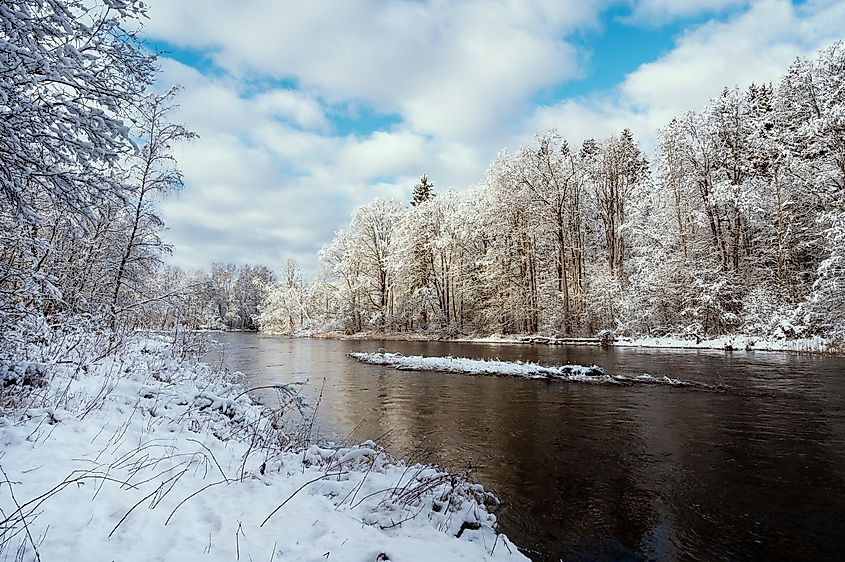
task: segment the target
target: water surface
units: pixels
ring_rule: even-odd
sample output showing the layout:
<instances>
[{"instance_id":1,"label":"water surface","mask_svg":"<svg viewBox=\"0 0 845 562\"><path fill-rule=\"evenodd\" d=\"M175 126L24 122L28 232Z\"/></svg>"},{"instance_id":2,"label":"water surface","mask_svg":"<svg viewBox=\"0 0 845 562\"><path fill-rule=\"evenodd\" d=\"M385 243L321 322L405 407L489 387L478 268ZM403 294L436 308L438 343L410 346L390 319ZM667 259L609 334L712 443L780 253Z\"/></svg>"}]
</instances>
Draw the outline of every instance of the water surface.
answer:
<instances>
[{"instance_id":1,"label":"water surface","mask_svg":"<svg viewBox=\"0 0 845 562\"><path fill-rule=\"evenodd\" d=\"M379 437L395 455L428 453L425 459L455 469L474 467L478 479L506 503L499 516L503 530L534 560L607 559L699 559L703 560L842 559L845 550L845 359L760 352L696 351L452 343L291 339L246 333L215 334L224 345L226 367L247 373L255 385L308 379L305 393L314 399L323 391L318 418L323 435L355 441ZM348 351L374 351L380 348L401 353L535 361L545 364L596 364L615 374L644 373L730 386L728 393L644 385L626 387L433 373L401 372L391 368L361 364L344 357Z\"/></svg>"}]
</instances>

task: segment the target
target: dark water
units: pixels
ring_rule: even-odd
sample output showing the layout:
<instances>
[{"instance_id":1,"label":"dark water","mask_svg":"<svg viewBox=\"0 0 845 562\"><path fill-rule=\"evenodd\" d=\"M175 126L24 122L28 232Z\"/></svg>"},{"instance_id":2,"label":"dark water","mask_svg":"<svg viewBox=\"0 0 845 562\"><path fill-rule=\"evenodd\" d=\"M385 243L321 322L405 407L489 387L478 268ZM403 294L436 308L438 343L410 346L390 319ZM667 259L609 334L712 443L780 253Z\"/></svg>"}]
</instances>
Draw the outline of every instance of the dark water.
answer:
<instances>
[{"instance_id":1,"label":"dark water","mask_svg":"<svg viewBox=\"0 0 845 562\"><path fill-rule=\"evenodd\" d=\"M503 530L535 560L608 559L699 559L704 560L845 559L845 359L768 353L677 351L414 342L375 342L290 339L232 332L214 337L224 343L227 367L248 373L255 384L309 379L307 394L323 394L319 417L323 434L339 439L352 433L352 441L382 436L391 451L399 455L430 449L427 460L456 469L475 466L479 480L508 506L499 514ZM597 364L619 374L667 374L676 378L729 385L728 393L655 386L622 387L432 373L405 372L358 363L344 357L349 350L374 351L380 347L400 353L528 360L548 364Z\"/></svg>"}]
</instances>

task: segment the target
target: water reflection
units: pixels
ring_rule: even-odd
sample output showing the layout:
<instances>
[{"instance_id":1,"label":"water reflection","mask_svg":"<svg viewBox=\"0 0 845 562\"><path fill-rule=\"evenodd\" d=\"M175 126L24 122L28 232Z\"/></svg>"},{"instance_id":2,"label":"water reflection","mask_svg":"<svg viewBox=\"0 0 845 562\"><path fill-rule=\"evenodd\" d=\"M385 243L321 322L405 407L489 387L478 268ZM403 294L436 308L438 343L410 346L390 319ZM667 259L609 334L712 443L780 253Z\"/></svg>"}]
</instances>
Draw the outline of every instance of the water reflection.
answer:
<instances>
[{"instance_id":1,"label":"water reflection","mask_svg":"<svg viewBox=\"0 0 845 562\"><path fill-rule=\"evenodd\" d=\"M429 460L454 468L475 467L479 478L508 504L500 517L505 531L536 560L581 559L834 559L845 545L840 520L845 519L845 360L769 353L692 352L572 347L471 345L439 342L357 342L289 339L235 333L218 336L225 344L227 367L247 372L256 384L309 379L306 392L314 398L323 390L319 419L323 433L339 440L353 432L353 441L380 436L400 456L430 450ZM529 360L549 364L599 364L612 373L635 374L646 372L709 383L724 382L735 390L719 393L660 387L618 387L433 373L402 372L345 359L351 350L373 351L381 347L401 353Z\"/></svg>"}]
</instances>

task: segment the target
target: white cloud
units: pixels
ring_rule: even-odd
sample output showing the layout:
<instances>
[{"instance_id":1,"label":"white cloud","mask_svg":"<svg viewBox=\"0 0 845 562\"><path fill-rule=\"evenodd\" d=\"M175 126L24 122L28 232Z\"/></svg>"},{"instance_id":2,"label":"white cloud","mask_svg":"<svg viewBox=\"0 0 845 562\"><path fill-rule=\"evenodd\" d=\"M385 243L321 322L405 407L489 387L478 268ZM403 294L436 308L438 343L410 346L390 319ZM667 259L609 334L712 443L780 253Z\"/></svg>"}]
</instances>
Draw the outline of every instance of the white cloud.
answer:
<instances>
[{"instance_id":1,"label":"white cloud","mask_svg":"<svg viewBox=\"0 0 845 562\"><path fill-rule=\"evenodd\" d=\"M276 89L257 95L253 101L258 105L260 111L268 115L288 119L304 128L325 128L329 125L320 105L316 100L296 91Z\"/></svg>"},{"instance_id":2,"label":"white cloud","mask_svg":"<svg viewBox=\"0 0 845 562\"><path fill-rule=\"evenodd\" d=\"M672 114L661 112L652 108L638 110L623 102L615 95L593 97L589 99L567 100L555 105L537 108L530 122L530 131L535 132L556 129L571 142L577 145L586 138L599 139L618 134L625 128L631 129L637 139L647 147L653 146L656 129L655 123L665 124L670 119Z\"/></svg>"},{"instance_id":3,"label":"white cloud","mask_svg":"<svg viewBox=\"0 0 845 562\"><path fill-rule=\"evenodd\" d=\"M207 76L184 64L165 58L162 82L184 84L179 117L202 136L180 155L188 189L163 207L178 264L195 267L216 260L280 262L285 254L312 253L306 263L313 267L316 251L347 218L354 207L376 196L406 198L421 172L428 172L439 188L475 184L511 129L530 111L530 97L539 89L578 74L578 53L565 39L574 29L595 25L603 0L472 0L460 3L443 0L396 2L381 0L292 2L207 0L149 0L150 17L145 34L178 47L202 51L213 63L216 71ZM341 136L333 132L331 115L358 107L375 108L378 115L397 115L398 121L387 130Z\"/></svg>"},{"instance_id":4,"label":"white cloud","mask_svg":"<svg viewBox=\"0 0 845 562\"><path fill-rule=\"evenodd\" d=\"M776 79L797 56L808 54L840 37L845 26L845 4L840 2L807 4L806 9L796 8L786 0L769 0L755 3L749 10L726 22L708 23L684 35L672 52L658 60L643 65L627 78L622 86L622 93L637 105L652 105L677 111L701 105L725 86L740 85Z\"/></svg>"},{"instance_id":5,"label":"white cloud","mask_svg":"<svg viewBox=\"0 0 845 562\"><path fill-rule=\"evenodd\" d=\"M806 56L840 38L845 27L845 2L817 1L796 7L786 0L767 0L754 3L749 9L725 21L712 21L690 30L678 38L674 49L656 60L642 65L629 75L615 90L587 98L568 100L536 110L532 123L537 128L557 127L573 141L578 142L588 136L606 136L628 125L649 147L654 145L656 131L673 117L691 109L699 109L725 87L740 86L776 80L797 56Z\"/></svg>"},{"instance_id":6,"label":"white cloud","mask_svg":"<svg viewBox=\"0 0 845 562\"><path fill-rule=\"evenodd\" d=\"M566 39L574 30L593 26L604 1L570 2L512 0L452 2L444 0L286 3L267 0L236 2L220 0L151 0L150 35L180 46L203 50L214 60L215 72L207 74L165 57L161 82L184 84L178 117L201 135L201 139L179 150L187 188L162 206L177 264L187 267L207 266L211 261L256 262L277 265L292 256L311 269L316 268L316 252L348 218L353 208L377 196L405 199L421 173L428 172L439 189L468 186L480 180L491 158L502 148L530 141L535 132L555 126L575 143L587 137L603 137L630 126L647 147L653 145L656 130L676 114L701 105L727 85L775 79L795 56L809 53L839 36L845 25L845 3L815 0L796 8L785 1L759 1L724 21L713 21L686 31L668 54L641 66L612 90L533 109L530 98L540 90L577 75L580 55ZM633 7L634 17L657 21L735 7L743 2L713 0L697 3L644 0ZM386 130L353 134L338 134L332 116L361 107L398 117Z\"/></svg>"},{"instance_id":7,"label":"white cloud","mask_svg":"<svg viewBox=\"0 0 845 562\"><path fill-rule=\"evenodd\" d=\"M389 113L399 113L416 131L447 137L473 139L495 132L502 117L512 117L534 91L577 74L576 52L563 38L578 27L594 24L601 4L600 0L528 1L503 0L391 2L385 0L292 2L265 1L233 2L226 0L152 0L147 34L181 46L208 49L213 60L236 76L254 74L292 80L329 102L358 101L374 105Z\"/></svg>"},{"instance_id":8,"label":"white cloud","mask_svg":"<svg viewBox=\"0 0 845 562\"><path fill-rule=\"evenodd\" d=\"M174 247L173 263L187 268L204 267L213 261L251 262L279 265L288 257L294 257L310 269L316 268L316 252L349 217L353 208L377 196L407 199L418 175L427 170L435 177L463 186L475 180L488 159L484 150L437 139L403 128L360 136L332 136L319 102L303 93L275 89L255 96L239 91L236 81L203 76L192 68L169 59L163 59L164 80L185 84L175 118L198 130L201 139L179 147L177 157L185 176L186 188L163 203L162 215L169 228L166 238Z\"/></svg>"}]
</instances>

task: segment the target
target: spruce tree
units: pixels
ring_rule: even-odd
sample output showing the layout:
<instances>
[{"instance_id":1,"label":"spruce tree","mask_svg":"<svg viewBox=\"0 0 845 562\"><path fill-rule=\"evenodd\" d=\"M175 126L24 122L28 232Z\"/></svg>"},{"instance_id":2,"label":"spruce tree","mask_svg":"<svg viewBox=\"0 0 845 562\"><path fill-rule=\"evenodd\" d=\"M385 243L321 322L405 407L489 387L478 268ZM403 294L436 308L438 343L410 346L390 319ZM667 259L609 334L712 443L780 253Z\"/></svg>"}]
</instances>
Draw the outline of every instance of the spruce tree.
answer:
<instances>
[{"instance_id":1,"label":"spruce tree","mask_svg":"<svg viewBox=\"0 0 845 562\"><path fill-rule=\"evenodd\" d=\"M434 185L428 178L427 174L423 174L420 179L419 183L414 186L413 193L411 201L411 205L415 207L424 202L434 197Z\"/></svg>"}]
</instances>

